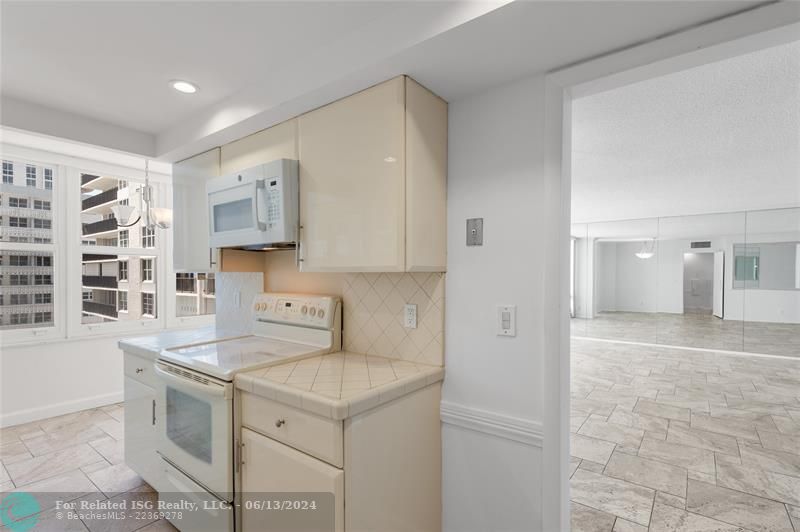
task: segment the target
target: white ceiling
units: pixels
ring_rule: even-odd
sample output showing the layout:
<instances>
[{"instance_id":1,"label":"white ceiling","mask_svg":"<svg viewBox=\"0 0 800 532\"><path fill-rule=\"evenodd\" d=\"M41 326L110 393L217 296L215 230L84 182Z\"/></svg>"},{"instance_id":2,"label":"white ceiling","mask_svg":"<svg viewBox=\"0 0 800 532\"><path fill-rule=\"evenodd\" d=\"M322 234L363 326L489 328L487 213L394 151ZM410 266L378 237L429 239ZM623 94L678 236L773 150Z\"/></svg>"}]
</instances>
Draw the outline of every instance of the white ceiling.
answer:
<instances>
[{"instance_id":1,"label":"white ceiling","mask_svg":"<svg viewBox=\"0 0 800 532\"><path fill-rule=\"evenodd\" d=\"M399 2L383 2L59 2L4 2L2 15L2 91L6 95L148 133L158 133L191 114L227 97L245 85L260 72L279 69L385 14L397 10ZM190 97L175 92L167 85L174 78L190 80L200 86L201 91Z\"/></svg>"},{"instance_id":2,"label":"white ceiling","mask_svg":"<svg viewBox=\"0 0 800 532\"><path fill-rule=\"evenodd\" d=\"M800 205L800 42L794 42L656 78L577 100L573 104L573 144L572 167L573 191L573 219L577 222L613 220L760 209Z\"/></svg>"},{"instance_id":3,"label":"white ceiling","mask_svg":"<svg viewBox=\"0 0 800 532\"><path fill-rule=\"evenodd\" d=\"M422 2L395 1L267 2L2 2L2 89L5 107L3 123L19 128L30 122L37 131L125 149L128 138L120 133L136 133L138 152L173 161L255 131L402 72L412 75L449 101L528 74L546 71L762 4L758 1L712 1L571 2L479 0ZM174 77L195 81L202 90L191 97L173 92L166 83Z\"/></svg>"}]
</instances>

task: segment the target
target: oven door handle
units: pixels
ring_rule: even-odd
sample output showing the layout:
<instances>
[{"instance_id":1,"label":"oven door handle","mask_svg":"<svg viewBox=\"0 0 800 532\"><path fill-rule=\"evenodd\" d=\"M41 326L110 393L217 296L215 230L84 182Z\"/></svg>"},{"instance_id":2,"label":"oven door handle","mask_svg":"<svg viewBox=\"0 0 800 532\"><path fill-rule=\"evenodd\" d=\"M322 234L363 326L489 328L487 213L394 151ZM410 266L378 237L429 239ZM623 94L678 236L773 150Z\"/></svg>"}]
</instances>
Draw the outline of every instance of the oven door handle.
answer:
<instances>
[{"instance_id":1,"label":"oven door handle","mask_svg":"<svg viewBox=\"0 0 800 532\"><path fill-rule=\"evenodd\" d=\"M179 387L207 395L223 397L227 398L229 394L230 385L210 384L204 384L180 377L169 372L163 370L155 363L154 367L156 374L163 380L172 383Z\"/></svg>"}]
</instances>

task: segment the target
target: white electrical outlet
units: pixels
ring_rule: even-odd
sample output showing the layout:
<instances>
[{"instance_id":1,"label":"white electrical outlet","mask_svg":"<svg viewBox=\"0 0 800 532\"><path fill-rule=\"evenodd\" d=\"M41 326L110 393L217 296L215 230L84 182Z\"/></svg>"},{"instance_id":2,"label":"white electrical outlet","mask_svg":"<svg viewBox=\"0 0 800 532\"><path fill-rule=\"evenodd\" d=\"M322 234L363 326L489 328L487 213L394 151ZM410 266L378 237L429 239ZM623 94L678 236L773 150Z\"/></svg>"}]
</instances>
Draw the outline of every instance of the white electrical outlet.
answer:
<instances>
[{"instance_id":1,"label":"white electrical outlet","mask_svg":"<svg viewBox=\"0 0 800 532\"><path fill-rule=\"evenodd\" d=\"M516 336L516 306L512 305L497 306L497 336L508 336L512 337Z\"/></svg>"},{"instance_id":2,"label":"white electrical outlet","mask_svg":"<svg viewBox=\"0 0 800 532\"><path fill-rule=\"evenodd\" d=\"M404 328L417 329L417 304L406 304L404 310Z\"/></svg>"}]
</instances>

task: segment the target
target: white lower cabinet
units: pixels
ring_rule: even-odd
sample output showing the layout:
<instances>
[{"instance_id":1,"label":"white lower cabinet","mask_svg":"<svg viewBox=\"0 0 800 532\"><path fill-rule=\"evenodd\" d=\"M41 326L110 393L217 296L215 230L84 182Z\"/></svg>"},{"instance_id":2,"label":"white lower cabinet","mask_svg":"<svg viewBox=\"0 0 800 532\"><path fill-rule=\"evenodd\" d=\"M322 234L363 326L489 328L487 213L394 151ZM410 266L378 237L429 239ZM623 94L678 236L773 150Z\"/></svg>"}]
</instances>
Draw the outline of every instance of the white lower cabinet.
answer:
<instances>
[{"instance_id":1,"label":"white lower cabinet","mask_svg":"<svg viewBox=\"0 0 800 532\"><path fill-rule=\"evenodd\" d=\"M242 424L241 433L240 491L242 508L240 523L242 532L261 532L267 530L317 530L437 532L441 529L441 435L439 413L442 384L436 383L342 420L335 420L293 407L244 391L239 392ZM323 525L315 524L299 528L299 522L291 521L289 526L282 526L274 519L293 518L291 513L261 509L247 511L248 501L302 500L317 493L333 494L334 518ZM303 518L294 512L295 519Z\"/></svg>"},{"instance_id":2,"label":"white lower cabinet","mask_svg":"<svg viewBox=\"0 0 800 532\"><path fill-rule=\"evenodd\" d=\"M287 500L286 494L309 494L292 497L301 505L313 502L320 505L319 512L324 503L317 494L333 495L333 500L326 501L333 506L333 530L340 531L344 530L344 471L251 430L242 428L242 490L245 500L251 500L254 504L269 503L281 503ZM260 507L252 508L245 503L242 513L242 531L256 531L276 529L281 517L276 515L282 512L289 519L309 518L313 524L310 511L302 509L294 510L294 517L281 510L268 510ZM330 528L324 527L320 530L325 530Z\"/></svg>"},{"instance_id":3,"label":"white lower cabinet","mask_svg":"<svg viewBox=\"0 0 800 532\"><path fill-rule=\"evenodd\" d=\"M135 471L149 484L155 488L158 486L161 475L161 460L155 450L156 446L156 421L155 417L156 395L155 389L142 383L126 375L124 385L125 414L124 418L125 438L125 461L128 466Z\"/></svg>"}]
</instances>

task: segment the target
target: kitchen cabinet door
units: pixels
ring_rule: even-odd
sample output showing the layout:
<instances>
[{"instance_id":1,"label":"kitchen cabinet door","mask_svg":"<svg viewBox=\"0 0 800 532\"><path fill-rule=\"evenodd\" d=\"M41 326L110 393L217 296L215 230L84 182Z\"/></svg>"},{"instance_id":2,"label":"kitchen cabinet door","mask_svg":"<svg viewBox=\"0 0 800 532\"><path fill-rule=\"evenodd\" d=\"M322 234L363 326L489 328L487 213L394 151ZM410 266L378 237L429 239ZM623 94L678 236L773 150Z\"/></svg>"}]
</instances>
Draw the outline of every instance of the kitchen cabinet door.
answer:
<instances>
[{"instance_id":1,"label":"kitchen cabinet door","mask_svg":"<svg viewBox=\"0 0 800 532\"><path fill-rule=\"evenodd\" d=\"M301 271L405 271L405 82L401 76L303 115L298 121L300 165Z\"/></svg>"},{"instance_id":2,"label":"kitchen cabinet door","mask_svg":"<svg viewBox=\"0 0 800 532\"><path fill-rule=\"evenodd\" d=\"M155 411L156 393L154 389L126 375L124 382L124 437L125 461L128 466L135 471L147 482L157 490L160 484L159 480L162 473L160 459L156 451L156 441L157 437Z\"/></svg>"},{"instance_id":3,"label":"kitchen cabinet door","mask_svg":"<svg viewBox=\"0 0 800 532\"><path fill-rule=\"evenodd\" d=\"M206 182L209 178L218 177L220 168L220 148L215 148L174 164L173 169L173 261L175 272L210 272L217 271L217 260L218 250L211 248L209 242L209 223L207 203Z\"/></svg>"},{"instance_id":4,"label":"kitchen cabinet door","mask_svg":"<svg viewBox=\"0 0 800 532\"><path fill-rule=\"evenodd\" d=\"M344 471L253 431L242 428L242 492L245 497L249 496L258 501L265 500L288 499L282 494L293 493L301 494L298 498L310 500L319 494L333 493L334 530L341 531L344 525ZM242 510L242 531L249 532L277 529L275 521L267 522L265 518L273 518L282 511L250 510ZM326 522L326 526L310 526L306 529L330 530L330 523ZM304 518L303 510L292 512L297 519Z\"/></svg>"}]
</instances>

